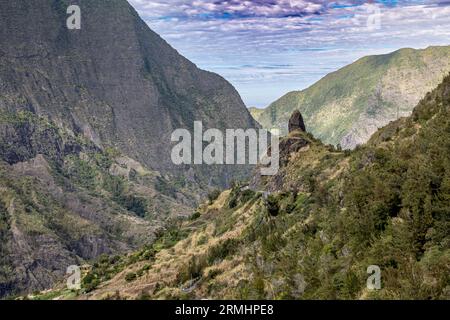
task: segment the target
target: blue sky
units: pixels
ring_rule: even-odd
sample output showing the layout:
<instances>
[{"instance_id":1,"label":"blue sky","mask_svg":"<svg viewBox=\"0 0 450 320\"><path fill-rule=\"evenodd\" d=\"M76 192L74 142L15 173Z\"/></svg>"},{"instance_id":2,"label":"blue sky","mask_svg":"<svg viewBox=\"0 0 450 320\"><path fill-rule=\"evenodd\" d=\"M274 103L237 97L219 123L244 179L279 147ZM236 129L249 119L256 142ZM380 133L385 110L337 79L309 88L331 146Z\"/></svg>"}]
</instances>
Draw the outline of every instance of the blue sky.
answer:
<instances>
[{"instance_id":1,"label":"blue sky","mask_svg":"<svg viewBox=\"0 0 450 320\"><path fill-rule=\"evenodd\" d=\"M357 0L335 1L312 0L129 0L152 29L158 33L182 54L202 68L222 75L236 87L247 106L265 107L287 92L306 88L328 73L348 64L365 55L387 53L403 47L424 48L431 45L450 45L450 0L385 0L361 1Z\"/></svg>"}]
</instances>

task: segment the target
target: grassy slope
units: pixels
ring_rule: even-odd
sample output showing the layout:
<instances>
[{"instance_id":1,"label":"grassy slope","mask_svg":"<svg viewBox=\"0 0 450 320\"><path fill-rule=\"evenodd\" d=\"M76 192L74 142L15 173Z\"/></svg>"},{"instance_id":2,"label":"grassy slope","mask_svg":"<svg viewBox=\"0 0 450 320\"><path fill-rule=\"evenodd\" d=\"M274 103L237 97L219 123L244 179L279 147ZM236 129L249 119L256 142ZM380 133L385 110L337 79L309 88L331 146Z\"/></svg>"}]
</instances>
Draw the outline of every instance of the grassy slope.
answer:
<instances>
[{"instance_id":1,"label":"grassy slope","mask_svg":"<svg viewBox=\"0 0 450 320\"><path fill-rule=\"evenodd\" d=\"M450 75L440 86L421 101L411 117L401 119L378 131L369 143L351 152L339 152L304 134L296 134L285 139L305 139L309 144L292 154L284 154L290 160L275 177L262 181L259 187L275 191L265 201L261 193L242 189L238 186L221 194L217 200L201 207L193 219L182 224L176 234L167 233L163 238L170 240L166 246L153 247L152 255L109 274L108 281L97 283L94 291L87 290L91 281L86 282L82 298L100 299L107 298L203 298L346 299L449 299L449 252L450 163ZM367 270L368 265L378 265L382 272L382 289L377 291L366 290ZM114 268L114 264L108 263L90 277L109 268Z\"/></svg>"},{"instance_id":2,"label":"grassy slope","mask_svg":"<svg viewBox=\"0 0 450 320\"><path fill-rule=\"evenodd\" d=\"M309 88L302 91L290 92L273 103L261 114L256 114L255 119L267 128L278 126L285 130L288 119L295 109L299 109L304 116L309 131L324 142L336 145L341 143L346 147L355 142L365 142L376 129L383 126L397 118L397 106L400 116L409 115L412 109L424 95L438 85L445 74L450 71L450 47L431 47L425 50L402 49L391 54L365 57L350 65L328 75ZM349 141L344 139L348 134L352 134ZM370 130L366 132L367 125L371 126Z\"/></svg>"},{"instance_id":3,"label":"grassy slope","mask_svg":"<svg viewBox=\"0 0 450 320\"><path fill-rule=\"evenodd\" d=\"M264 109L254 108L256 107L252 107L248 109L250 113L254 119L259 119L262 115L264 113Z\"/></svg>"}]
</instances>

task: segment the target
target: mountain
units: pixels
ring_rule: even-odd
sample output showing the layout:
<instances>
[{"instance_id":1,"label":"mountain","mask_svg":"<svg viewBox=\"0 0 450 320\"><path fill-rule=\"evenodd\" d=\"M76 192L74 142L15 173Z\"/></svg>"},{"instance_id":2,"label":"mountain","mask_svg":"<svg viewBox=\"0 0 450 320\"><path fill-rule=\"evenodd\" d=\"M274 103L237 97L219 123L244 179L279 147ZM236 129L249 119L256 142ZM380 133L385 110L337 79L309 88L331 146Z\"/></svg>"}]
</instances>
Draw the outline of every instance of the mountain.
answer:
<instances>
[{"instance_id":1,"label":"mountain","mask_svg":"<svg viewBox=\"0 0 450 320\"><path fill-rule=\"evenodd\" d=\"M365 57L341 69L326 76L310 87L301 91L290 92L273 103L261 113L254 114L256 120L266 128L279 127L285 134L287 130L287 122L292 112L298 108L304 116L309 131L324 142L335 145L340 145L345 149L351 149L360 144L365 143L376 130L394 120L411 114L412 110L423 96L437 86L450 70L450 46L443 47L430 47L424 50L402 49L389 54Z\"/></svg>"},{"instance_id":2,"label":"mountain","mask_svg":"<svg viewBox=\"0 0 450 320\"><path fill-rule=\"evenodd\" d=\"M264 109L262 109L254 107L252 107L248 108L248 109L253 118L257 120L260 119L260 118L264 112Z\"/></svg>"},{"instance_id":3,"label":"mountain","mask_svg":"<svg viewBox=\"0 0 450 320\"><path fill-rule=\"evenodd\" d=\"M179 54L145 24L126 0L82 0L69 2L80 6L82 17L80 30L69 30L66 25L68 2L59 0L18 1L3 1L0 10L0 77L1 84L0 109L8 111L26 110L48 118L60 125L81 133L101 148L113 147L149 168L164 173L179 173L184 175L187 170L173 165L171 159L171 135L174 130L180 128L192 129L194 120L202 120L205 128L248 128L256 126L235 89L219 75L198 69L195 65ZM232 173L227 171L210 179L208 173L197 178L213 185L225 185Z\"/></svg>"},{"instance_id":4,"label":"mountain","mask_svg":"<svg viewBox=\"0 0 450 320\"><path fill-rule=\"evenodd\" d=\"M376 132L368 143L350 151L343 151L322 143L307 132L296 129L280 141L281 169L274 177L254 177L250 186L237 184L199 208L189 221L180 223L177 228L161 235L155 243L129 255L118 258L104 258L85 274L81 292L70 291L62 287L31 298L130 299L404 299L449 299L448 268L450 261L449 241L450 173L450 73L437 88L426 95L414 109L411 116L394 121ZM367 290L368 266L379 266L381 274L381 290Z\"/></svg>"},{"instance_id":5,"label":"mountain","mask_svg":"<svg viewBox=\"0 0 450 320\"><path fill-rule=\"evenodd\" d=\"M84 264L104 254L113 255L133 251L152 242L166 227L175 224L177 219L191 215L193 209L210 188L226 186L235 177L244 177L250 173L250 167L176 166L171 161L171 133L178 128L192 129L194 120L203 121L204 128L252 128L257 126L234 88L220 76L198 69L195 65L179 54L145 24L126 0L22 0L24 1L0 1L0 297L48 289L63 278L68 266ZM68 4L81 6L81 30L69 30L66 25Z\"/></svg>"}]
</instances>

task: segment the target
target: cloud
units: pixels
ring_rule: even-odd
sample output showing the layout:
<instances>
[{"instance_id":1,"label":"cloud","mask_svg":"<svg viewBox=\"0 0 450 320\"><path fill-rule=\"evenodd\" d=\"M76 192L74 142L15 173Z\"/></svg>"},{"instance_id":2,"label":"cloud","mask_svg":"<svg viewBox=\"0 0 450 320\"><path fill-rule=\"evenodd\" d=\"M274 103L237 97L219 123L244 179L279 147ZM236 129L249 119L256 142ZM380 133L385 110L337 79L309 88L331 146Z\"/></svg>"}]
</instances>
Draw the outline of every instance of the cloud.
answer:
<instances>
[{"instance_id":1,"label":"cloud","mask_svg":"<svg viewBox=\"0 0 450 320\"><path fill-rule=\"evenodd\" d=\"M320 12L326 8L328 1L316 0L317 1L295 0L255 0L251 1L229 0L196 0L192 1L184 0L177 0L171 1L170 6L167 1L157 0L150 1L142 0L133 0L132 3L138 10L147 11L148 15L153 17L164 16L169 16L183 18L198 18L202 19L217 18L222 18L227 19L245 17L281 17L302 15Z\"/></svg>"},{"instance_id":2,"label":"cloud","mask_svg":"<svg viewBox=\"0 0 450 320\"><path fill-rule=\"evenodd\" d=\"M359 1L355 0L332 1L312 0L170 0L129 0L152 29L160 34L179 51L201 67L222 74L236 86L249 105L265 105L289 90L304 88L329 72L353 61L363 55L388 52L403 47L425 47L429 45L450 44L450 1L396 0Z\"/></svg>"}]
</instances>

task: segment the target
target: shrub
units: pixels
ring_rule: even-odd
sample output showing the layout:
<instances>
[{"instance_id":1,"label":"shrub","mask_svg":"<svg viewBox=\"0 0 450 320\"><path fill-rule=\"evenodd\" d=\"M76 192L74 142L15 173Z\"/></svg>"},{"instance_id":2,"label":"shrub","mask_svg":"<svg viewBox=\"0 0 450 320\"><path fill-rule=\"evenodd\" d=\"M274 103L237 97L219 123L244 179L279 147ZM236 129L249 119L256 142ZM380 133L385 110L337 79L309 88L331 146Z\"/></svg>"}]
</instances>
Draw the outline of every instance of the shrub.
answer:
<instances>
[{"instance_id":1,"label":"shrub","mask_svg":"<svg viewBox=\"0 0 450 320\"><path fill-rule=\"evenodd\" d=\"M198 278L202 275L202 271L207 265L206 257L202 255L198 256L195 256L191 258L187 264L183 266L181 270L179 270L178 277L178 281L182 283L183 283L190 280Z\"/></svg>"},{"instance_id":2,"label":"shrub","mask_svg":"<svg viewBox=\"0 0 450 320\"><path fill-rule=\"evenodd\" d=\"M239 244L238 240L234 239L228 239L223 242L217 245L210 248L207 255L207 262L209 265L213 264L216 260L222 260L226 258L228 256L234 253Z\"/></svg>"},{"instance_id":3,"label":"shrub","mask_svg":"<svg viewBox=\"0 0 450 320\"><path fill-rule=\"evenodd\" d=\"M76 157L71 157L72 162L68 170L69 178L76 183L81 186L87 189L92 190L96 187L96 175L97 177L96 171L89 163Z\"/></svg>"},{"instance_id":4,"label":"shrub","mask_svg":"<svg viewBox=\"0 0 450 320\"><path fill-rule=\"evenodd\" d=\"M137 278L137 274L133 272L129 272L131 273L127 273L125 277L125 279L127 282L131 282L135 280Z\"/></svg>"},{"instance_id":5,"label":"shrub","mask_svg":"<svg viewBox=\"0 0 450 320\"><path fill-rule=\"evenodd\" d=\"M269 214L274 217L277 216L278 216L280 208L279 207L278 199L273 195L269 195L266 201L266 207L267 209Z\"/></svg>"},{"instance_id":6,"label":"shrub","mask_svg":"<svg viewBox=\"0 0 450 320\"><path fill-rule=\"evenodd\" d=\"M220 196L221 192L219 189L216 189L208 193L208 199L210 204L211 204Z\"/></svg>"},{"instance_id":7,"label":"shrub","mask_svg":"<svg viewBox=\"0 0 450 320\"><path fill-rule=\"evenodd\" d=\"M117 199L119 203L120 204L124 206L127 210L132 212L139 216L140 217L145 217L147 213L147 201L145 198L137 197L133 195L127 195L121 197Z\"/></svg>"},{"instance_id":8,"label":"shrub","mask_svg":"<svg viewBox=\"0 0 450 320\"><path fill-rule=\"evenodd\" d=\"M241 193L239 201L243 204L248 202L249 201L255 196L255 192L253 190L247 189Z\"/></svg>"},{"instance_id":9,"label":"shrub","mask_svg":"<svg viewBox=\"0 0 450 320\"><path fill-rule=\"evenodd\" d=\"M168 181L163 178L157 177L157 180L155 186L156 190L167 196L174 198L176 197L176 190Z\"/></svg>"},{"instance_id":10,"label":"shrub","mask_svg":"<svg viewBox=\"0 0 450 320\"><path fill-rule=\"evenodd\" d=\"M231 209L236 208L238 204L238 191L237 189L233 189L230 194L228 201L228 208Z\"/></svg>"},{"instance_id":11,"label":"shrub","mask_svg":"<svg viewBox=\"0 0 450 320\"><path fill-rule=\"evenodd\" d=\"M188 236L188 231L180 229L178 225L173 225L168 229L162 232L158 235L158 238L153 245L153 249L156 251L159 251L163 249L167 249L173 247L175 244L184 239Z\"/></svg>"},{"instance_id":12,"label":"shrub","mask_svg":"<svg viewBox=\"0 0 450 320\"><path fill-rule=\"evenodd\" d=\"M100 280L98 279L94 273L89 273L83 278L82 283L82 285L86 292L89 292L93 290L100 284Z\"/></svg>"},{"instance_id":13,"label":"shrub","mask_svg":"<svg viewBox=\"0 0 450 320\"><path fill-rule=\"evenodd\" d=\"M241 186L237 185L232 190L228 199L228 208L231 209L238 207L238 206L246 203L252 199L253 199L255 195L254 191L249 189L242 191L241 190Z\"/></svg>"},{"instance_id":14,"label":"shrub","mask_svg":"<svg viewBox=\"0 0 450 320\"><path fill-rule=\"evenodd\" d=\"M119 177L107 175L103 179L103 187L108 191L112 193L113 201L114 201L121 206L134 213L140 217L145 217L147 213L147 200L144 198L135 196L127 193L127 190L124 179Z\"/></svg>"},{"instance_id":15,"label":"shrub","mask_svg":"<svg viewBox=\"0 0 450 320\"><path fill-rule=\"evenodd\" d=\"M190 216L189 220L194 221L198 219L198 217L199 219L201 215L200 212L197 211L195 212Z\"/></svg>"}]
</instances>

